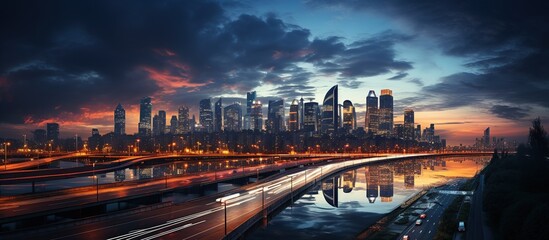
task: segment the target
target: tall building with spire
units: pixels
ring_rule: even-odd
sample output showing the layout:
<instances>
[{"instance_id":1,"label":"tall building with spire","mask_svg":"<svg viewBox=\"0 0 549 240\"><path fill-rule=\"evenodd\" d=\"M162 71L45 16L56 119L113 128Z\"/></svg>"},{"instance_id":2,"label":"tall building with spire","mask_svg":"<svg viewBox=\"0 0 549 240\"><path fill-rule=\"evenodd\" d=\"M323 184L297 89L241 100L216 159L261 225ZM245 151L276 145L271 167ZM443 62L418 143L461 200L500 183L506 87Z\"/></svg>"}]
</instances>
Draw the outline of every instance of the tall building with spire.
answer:
<instances>
[{"instance_id":1,"label":"tall building with spire","mask_svg":"<svg viewBox=\"0 0 549 240\"><path fill-rule=\"evenodd\" d=\"M338 85L334 85L326 94L323 103L322 110L321 133L326 134L331 134L337 132L339 124L338 103Z\"/></svg>"},{"instance_id":2,"label":"tall building with spire","mask_svg":"<svg viewBox=\"0 0 549 240\"><path fill-rule=\"evenodd\" d=\"M141 136L151 136L152 130L152 122L151 124L152 119L151 114L152 116L152 105L151 98L149 97L145 97L141 99L140 104L140 120L138 124L138 134Z\"/></svg>"},{"instance_id":3,"label":"tall building with spire","mask_svg":"<svg viewBox=\"0 0 549 240\"><path fill-rule=\"evenodd\" d=\"M379 129L379 119L378 102L378 98L376 95L374 90L370 90L366 98L366 116L365 120L366 120L365 126L368 133L377 134Z\"/></svg>"},{"instance_id":4,"label":"tall building with spire","mask_svg":"<svg viewBox=\"0 0 549 240\"><path fill-rule=\"evenodd\" d=\"M349 133L356 129L356 111L351 101L346 99L343 103L343 108L342 112L343 118L342 126L345 130L345 131Z\"/></svg>"},{"instance_id":5,"label":"tall building with spire","mask_svg":"<svg viewBox=\"0 0 549 240\"><path fill-rule=\"evenodd\" d=\"M392 90L388 89L382 89L379 98L379 134L387 136L393 133L393 99Z\"/></svg>"},{"instance_id":6,"label":"tall building with spire","mask_svg":"<svg viewBox=\"0 0 549 240\"><path fill-rule=\"evenodd\" d=\"M267 132L272 133L276 133L284 131L284 117L285 113L284 108L284 102L281 98L280 100L270 100L268 104L268 113L267 117L266 128Z\"/></svg>"},{"instance_id":7,"label":"tall building with spire","mask_svg":"<svg viewBox=\"0 0 549 240\"><path fill-rule=\"evenodd\" d=\"M297 131L299 130L300 122L299 116L300 118L299 104L300 104L298 100L296 99L294 99L291 104L290 106L289 119L289 125L288 127L289 131Z\"/></svg>"},{"instance_id":8,"label":"tall building with spire","mask_svg":"<svg viewBox=\"0 0 549 240\"><path fill-rule=\"evenodd\" d=\"M224 123L223 119L224 115L223 116L222 98L219 98L218 101L216 101L214 108L215 112L214 113L214 129L216 132L220 132L223 131L223 123Z\"/></svg>"},{"instance_id":9,"label":"tall building with spire","mask_svg":"<svg viewBox=\"0 0 549 240\"><path fill-rule=\"evenodd\" d=\"M119 103L114 111L114 134L117 135L125 135L125 111L121 104Z\"/></svg>"}]
</instances>

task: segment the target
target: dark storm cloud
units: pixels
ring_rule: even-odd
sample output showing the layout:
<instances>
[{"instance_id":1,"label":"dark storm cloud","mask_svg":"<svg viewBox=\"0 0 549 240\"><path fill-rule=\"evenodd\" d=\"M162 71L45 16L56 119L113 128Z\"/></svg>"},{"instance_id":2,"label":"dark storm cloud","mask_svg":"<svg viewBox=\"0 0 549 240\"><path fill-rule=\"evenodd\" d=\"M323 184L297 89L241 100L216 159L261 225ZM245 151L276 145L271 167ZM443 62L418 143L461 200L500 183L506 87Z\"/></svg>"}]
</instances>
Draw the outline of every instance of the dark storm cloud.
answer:
<instances>
[{"instance_id":1,"label":"dark storm cloud","mask_svg":"<svg viewBox=\"0 0 549 240\"><path fill-rule=\"evenodd\" d=\"M314 87L310 86L288 85L284 85L286 86L281 86L274 89L274 90L280 98L285 99L296 99L302 97L313 97L314 95Z\"/></svg>"},{"instance_id":2,"label":"dark storm cloud","mask_svg":"<svg viewBox=\"0 0 549 240\"><path fill-rule=\"evenodd\" d=\"M369 77L396 71L402 73L413 68L411 62L397 60L394 48L395 43L408 40L409 36L402 35L391 32L385 32L371 38L354 42L336 57L332 61L322 62L317 65L323 73L336 74L341 78L346 79L354 79L358 77ZM358 86L351 82L350 86ZM331 42L332 45L336 43Z\"/></svg>"},{"instance_id":3,"label":"dark storm cloud","mask_svg":"<svg viewBox=\"0 0 549 240\"><path fill-rule=\"evenodd\" d=\"M526 109L521 108L508 106L504 105L495 105L491 107L490 111L494 114L501 118L513 120L518 120L528 116L527 111L524 110Z\"/></svg>"},{"instance_id":4,"label":"dark storm cloud","mask_svg":"<svg viewBox=\"0 0 549 240\"><path fill-rule=\"evenodd\" d=\"M300 67L300 63L310 63L325 72L349 79L349 87L357 87L360 83L353 78L387 73L391 71L402 72L412 68L411 63L395 60L394 43L402 40L395 34L383 34L345 46L339 36L311 39L310 31L299 26L288 24L273 14L261 17L247 14L229 18L226 9L243 6L232 2L159 0L161 1L95 1L91 2L73 1L16 1L4 4L0 10L0 25L4 33L0 42L0 112L10 112L0 116L0 123L37 123L47 120L55 120L59 116L78 116L87 111L102 111L110 114L118 102L126 106L135 106L143 96L153 96L155 108L186 105L194 109L200 99L228 94L243 94L265 83L272 84L276 93L283 97L311 96L314 90L309 81L315 74Z\"/></svg>"},{"instance_id":5,"label":"dark storm cloud","mask_svg":"<svg viewBox=\"0 0 549 240\"><path fill-rule=\"evenodd\" d=\"M425 103L423 107L434 109L444 109L457 107L478 105L485 102L486 109L497 116L507 118L499 112L510 110L499 107L491 108L490 102L500 102L508 104L533 104L546 108L549 104L549 99L545 96L549 89L549 69L545 61L549 58L549 19L549 1L530 1L526 3L518 1L440 1L436 0L414 1L390 1L384 0L362 1L357 0L341 1L311 0L308 4L315 7L328 6L336 6L362 11L369 11L388 16L398 16L415 34L431 37L446 54L466 58L467 62L465 66L471 68L471 73L457 73L443 78L441 82L434 85L424 87L422 93L423 99L433 103ZM517 112L519 117L529 112L524 110Z\"/></svg>"}]
</instances>

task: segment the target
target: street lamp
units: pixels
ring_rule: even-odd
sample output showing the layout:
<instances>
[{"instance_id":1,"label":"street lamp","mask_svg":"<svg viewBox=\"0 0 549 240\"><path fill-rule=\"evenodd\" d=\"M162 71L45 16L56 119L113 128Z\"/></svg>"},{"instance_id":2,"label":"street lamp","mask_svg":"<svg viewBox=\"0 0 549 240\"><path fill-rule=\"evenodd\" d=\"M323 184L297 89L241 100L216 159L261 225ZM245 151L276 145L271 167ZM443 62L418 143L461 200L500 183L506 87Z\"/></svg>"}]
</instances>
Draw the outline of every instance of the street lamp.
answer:
<instances>
[{"instance_id":1,"label":"street lamp","mask_svg":"<svg viewBox=\"0 0 549 240\"><path fill-rule=\"evenodd\" d=\"M137 139L136 142L137 151L139 154L140 149L139 148L140 139Z\"/></svg>"},{"instance_id":2,"label":"street lamp","mask_svg":"<svg viewBox=\"0 0 549 240\"><path fill-rule=\"evenodd\" d=\"M4 148L5 158L4 160L5 170L7 170L7 151L9 150L6 148L12 144L9 142L4 142Z\"/></svg>"},{"instance_id":3,"label":"street lamp","mask_svg":"<svg viewBox=\"0 0 549 240\"><path fill-rule=\"evenodd\" d=\"M95 163L96 165L95 161L92 165L93 167L92 174L93 172L93 177L96 181L96 200L98 203L99 197L98 181L97 175L96 177L95 173Z\"/></svg>"},{"instance_id":4,"label":"street lamp","mask_svg":"<svg viewBox=\"0 0 549 240\"><path fill-rule=\"evenodd\" d=\"M229 200L237 197L241 195L238 193L236 193L234 194L220 198L216 199L216 201L222 203L224 207L224 218L225 232L225 236L227 236L227 201Z\"/></svg>"}]
</instances>

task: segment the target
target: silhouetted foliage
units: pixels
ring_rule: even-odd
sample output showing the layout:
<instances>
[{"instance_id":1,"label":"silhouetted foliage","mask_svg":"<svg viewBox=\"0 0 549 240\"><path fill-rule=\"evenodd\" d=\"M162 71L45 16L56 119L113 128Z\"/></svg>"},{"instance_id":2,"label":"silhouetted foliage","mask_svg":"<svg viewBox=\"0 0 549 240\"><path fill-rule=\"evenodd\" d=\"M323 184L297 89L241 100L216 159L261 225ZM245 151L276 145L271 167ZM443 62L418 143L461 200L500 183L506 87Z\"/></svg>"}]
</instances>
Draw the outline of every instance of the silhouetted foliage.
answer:
<instances>
[{"instance_id":1,"label":"silhouetted foliage","mask_svg":"<svg viewBox=\"0 0 549 240\"><path fill-rule=\"evenodd\" d=\"M549 239L549 228L546 227L549 220L549 183L548 165L544 158L548 155L547 136L539 119L533 120L533 125L530 129L529 146L522 144L517 148L517 154L509 156L505 153L500 156L495 151L491 162L484 170L486 184L484 195L484 209L487 213L491 224L496 228L498 237L504 239Z\"/></svg>"},{"instance_id":2,"label":"silhouetted foliage","mask_svg":"<svg viewBox=\"0 0 549 240\"><path fill-rule=\"evenodd\" d=\"M529 143L531 150L532 159L539 161L544 161L545 157L549 156L549 147L547 138L547 134L542 125L539 117L533 121L533 125L530 129L529 134Z\"/></svg>"},{"instance_id":3,"label":"silhouetted foliage","mask_svg":"<svg viewBox=\"0 0 549 240\"><path fill-rule=\"evenodd\" d=\"M520 239L538 240L547 239L549 238L549 227L547 227L547 223L549 223L549 207L547 204L543 204L534 208L527 217L522 225Z\"/></svg>"},{"instance_id":4,"label":"silhouetted foliage","mask_svg":"<svg viewBox=\"0 0 549 240\"><path fill-rule=\"evenodd\" d=\"M494 148L494 153L493 153L491 161L497 161L500 157L499 158L497 147L495 150Z\"/></svg>"}]
</instances>

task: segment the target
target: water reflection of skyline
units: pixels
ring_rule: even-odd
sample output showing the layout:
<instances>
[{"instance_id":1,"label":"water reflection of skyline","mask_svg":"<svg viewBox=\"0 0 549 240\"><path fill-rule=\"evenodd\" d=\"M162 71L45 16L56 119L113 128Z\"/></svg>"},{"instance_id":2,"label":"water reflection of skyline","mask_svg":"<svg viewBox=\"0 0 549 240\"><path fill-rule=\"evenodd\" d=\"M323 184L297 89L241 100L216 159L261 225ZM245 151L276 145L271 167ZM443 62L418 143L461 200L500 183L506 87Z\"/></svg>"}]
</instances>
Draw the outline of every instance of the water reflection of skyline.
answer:
<instances>
[{"instance_id":1,"label":"water reflection of skyline","mask_svg":"<svg viewBox=\"0 0 549 240\"><path fill-rule=\"evenodd\" d=\"M485 166L490 159L490 155L483 157L444 157L433 159L402 160L385 163L372 164L343 172L330 176L312 187L289 208L285 209L271 218L266 226L255 229L247 238L252 240L269 239L354 239L357 234L399 206L423 188L434 185L442 184L453 178L467 178L472 177ZM379 185L392 186L390 192L385 186L381 194ZM326 199L338 199L330 204ZM382 193L385 200L392 200L384 203L381 198ZM380 179L380 174L384 175L384 179ZM392 194L392 198L385 198Z\"/></svg>"},{"instance_id":2,"label":"water reflection of skyline","mask_svg":"<svg viewBox=\"0 0 549 240\"><path fill-rule=\"evenodd\" d=\"M423 170L437 171L440 170L444 171L451 170L447 168L447 161L440 158L437 159L411 160L405 160L391 163L375 164L360 168L343 172L335 176L326 179L322 181L321 188L325 201L333 207L339 207L339 194L350 194L357 186L362 189L360 186L365 186L365 199L371 204L378 202L385 203L393 202L395 177L402 177L405 189L415 189L416 185L416 177L421 175ZM449 159L449 161L461 163L464 160L460 158ZM475 164L479 163L475 159ZM365 178L360 177L361 175Z\"/></svg>"}]
</instances>

